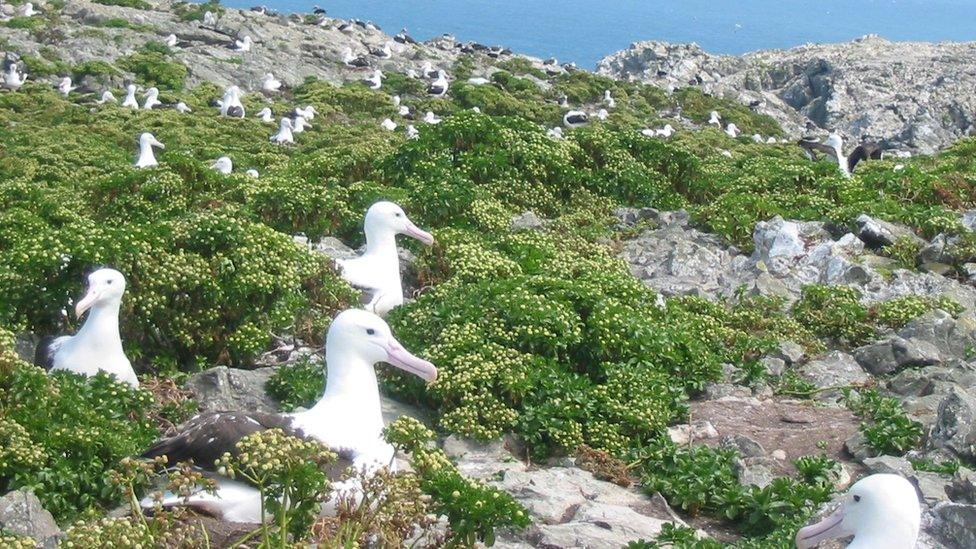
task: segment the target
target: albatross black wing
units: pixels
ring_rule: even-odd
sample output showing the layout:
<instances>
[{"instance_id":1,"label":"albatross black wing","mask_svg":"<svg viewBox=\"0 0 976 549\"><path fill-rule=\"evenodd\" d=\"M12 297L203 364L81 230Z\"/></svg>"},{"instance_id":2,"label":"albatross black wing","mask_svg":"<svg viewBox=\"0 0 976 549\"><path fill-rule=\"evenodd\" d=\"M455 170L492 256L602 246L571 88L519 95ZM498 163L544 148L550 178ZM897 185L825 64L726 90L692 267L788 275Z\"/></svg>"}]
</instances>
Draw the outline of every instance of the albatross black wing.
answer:
<instances>
[{"instance_id":1,"label":"albatross black wing","mask_svg":"<svg viewBox=\"0 0 976 549\"><path fill-rule=\"evenodd\" d=\"M166 455L170 464L192 460L199 467L213 470L215 462L227 452L236 454L236 443L248 435L267 429L282 429L287 435L302 436L291 427L291 418L275 413L249 412L210 412L198 415L179 427L177 434L160 440L155 443L141 455L145 458L152 458Z\"/></svg>"},{"instance_id":2,"label":"albatross black wing","mask_svg":"<svg viewBox=\"0 0 976 549\"><path fill-rule=\"evenodd\" d=\"M831 147L820 142L803 139L797 142L800 147L804 149L813 160L819 160L818 153L822 153L836 160L836 151Z\"/></svg>"},{"instance_id":3,"label":"albatross black wing","mask_svg":"<svg viewBox=\"0 0 976 549\"><path fill-rule=\"evenodd\" d=\"M59 337L49 336L44 336L39 342L35 350L34 364L48 371L54 366L54 357L57 351L60 346Z\"/></svg>"},{"instance_id":4,"label":"albatross black wing","mask_svg":"<svg viewBox=\"0 0 976 549\"><path fill-rule=\"evenodd\" d=\"M873 159L877 160L882 158L882 149L877 143L871 142L867 142L857 146L848 159L848 168L852 174L857 164L863 160Z\"/></svg>"}]
</instances>

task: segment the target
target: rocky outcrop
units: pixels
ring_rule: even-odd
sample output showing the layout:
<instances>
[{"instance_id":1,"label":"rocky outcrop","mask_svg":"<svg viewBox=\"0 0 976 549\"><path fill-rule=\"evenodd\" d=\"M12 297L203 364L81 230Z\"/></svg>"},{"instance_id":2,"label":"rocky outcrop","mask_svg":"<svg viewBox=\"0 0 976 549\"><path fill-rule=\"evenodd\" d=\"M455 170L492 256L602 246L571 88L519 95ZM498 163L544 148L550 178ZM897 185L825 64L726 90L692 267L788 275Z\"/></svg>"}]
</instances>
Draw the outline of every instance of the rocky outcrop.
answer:
<instances>
[{"instance_id":1,"label":"rocky outcrop","mask_svg":"<svg viewBox=\"0 0 976 549\"><path fill-rule=\"evenodd\" d=\"M598 65L598 73L619 78L645 81L666 88L694 85L711 94L737 100L777 119L790 134L799 135L809 120L821 128L834 128L855 139L871 138L884 141L888 148L930 153L976 131L976 97L972 92L976 84L976 43L923 43L893 42L874 36L867 36L848 43L803 46L787 50L765 50L738 56L708 54L695 44L673 44L651 41L637 43L605 58Z\"/></svg>"},{"instance_id":2,"label":"rocky outcrop","mask_svg":"<svg viewBox=\"0 0 976 549\"><path fill-rule=\"evenodd\" d=\"M0 497L0 531L7 531L15 535L29 537L36 541L39 547L56 547L61 531L50 512L44 509L38 499L33 492L25 490L16 490Z\"/></svg>"}]
</instances>

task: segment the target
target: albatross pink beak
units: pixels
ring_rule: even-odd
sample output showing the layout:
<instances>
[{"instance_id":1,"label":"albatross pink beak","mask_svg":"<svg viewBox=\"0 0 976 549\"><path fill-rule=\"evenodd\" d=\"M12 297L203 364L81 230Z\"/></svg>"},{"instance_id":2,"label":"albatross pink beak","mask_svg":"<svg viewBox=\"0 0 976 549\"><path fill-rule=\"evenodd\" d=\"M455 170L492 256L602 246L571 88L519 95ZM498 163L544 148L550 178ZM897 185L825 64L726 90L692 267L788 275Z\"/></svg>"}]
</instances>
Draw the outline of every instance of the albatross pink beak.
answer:
<instances>
[{"instance_id":1,"label":"albatross pink beak","mask_svg":"<svg viewBox=\"0 0 976 549\"><path fill-rule=\"evenodd\" d=\"M850 534L842 526L845 514L845 509L843 505L833 513L819 522L814 524L800 529L797 534L795 540L797 549L808 549L814 547L821 542L825 540L838 538Z\"/></svg>"},{"instance_id":2,"label":"albatross pink beak","mask_svg":"<svg viewBox=\"0 0 976 549\"><path fill-rule=\"evenodd\" d=\"M434 237L431 233L424 231L408 220L407 225L403 232L406 235L416 239L429 246L434 244Z\"/></svg>"},{"instance_id":3,"label":"albatross pink beak","mask_svg":"<svg viewBox=\"0 0 976 549\"><path fill-rule=\"evenodd\" d=\"M413 374L429 382L435 381L437 377L437 369L433 364L414 355L408 351L395 339L391 337L385 348L387 352L387 362L392 365L405 371Z\"/></svg>"},{"instance_id":4,"label":"albatross pink beak","mask_svg":"<svg viewBox=\"0 0 976 549\"><path fill-rule=\"evenodd\" d=\"M76 317L80 318L87 310L91 308L94 304L101 296L100 292L94 289L89 289L85 296L80 301L76 303L75 307Z\"/></svg>"}]
</instances>

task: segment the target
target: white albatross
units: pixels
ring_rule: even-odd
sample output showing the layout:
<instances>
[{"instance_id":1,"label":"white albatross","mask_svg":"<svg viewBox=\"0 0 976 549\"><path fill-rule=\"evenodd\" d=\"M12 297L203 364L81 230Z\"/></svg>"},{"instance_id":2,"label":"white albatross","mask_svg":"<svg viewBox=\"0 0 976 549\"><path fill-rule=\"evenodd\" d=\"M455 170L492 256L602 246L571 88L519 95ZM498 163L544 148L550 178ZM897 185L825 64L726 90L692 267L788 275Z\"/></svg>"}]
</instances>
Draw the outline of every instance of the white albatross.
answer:
<instances>
[{"instance_id":1,"label":"white albatross","mask_svg":"<svg viewBox=\"0 0 976 549\"><path fill-rule=\"evenodd\" d=\"M238 86L232 85L226 89L223 97L220 102L220 112L221 116L240 118L245 118L245 110L241 100L241 91Z\"/></svg>"},{"instance_id":2,"label":"white albatross","mask_svg":"<svg viewBox=\"0 0 976 549\"><path fill-rule=\"evenodd\" d=\"M184 102L180 101L174 107L176 111L182 114L191 113L192 109Z\"/></svg>"},{"instance_id":3,"label":"white albatross","mask_svg":"<svg viewBox=\"0 0 976 549\"><path fill-rule=\"evenodd\" d=\"M249 36L245 35L240 39L235 40L234 45L234 49L236 52L243 53L249 52L253 44L252 40Z\"/></svg>"},{"instance_id":4,"label":"white albatross","mask_svg":"<svg viewBox=\"0 0 976 549\"><path fill-rule=\"evenodd\" d=\"M116 103L117 99L111 91L107 90L105 90L99 99L94 102L99 105L107 103Z\"/></svg>"},{"instance_id":5,"label":"white albatross","mask_svg":"<svg viewBox=\"0 0 976 549\"><path fill-rule=\"evenodd\" d=\"M414 125L408 124L406 130L406 134L408 139L419 139L420 133Z\"/></svg>"},{"instance_id":6,"label":"white albatross","mask_svg":"<svg viewBox=\"0 0 976 549\"><path fill-rule=\"evenodd\" d=\"M261 110L257 112L255 116L261 119L262 122L267 123L273 123L274 119L272 111L270 107L266 107Z\"/></svg>"},{"instance_id":7,"label":"white albatross","mask_svg":"<svg viewBox=\"0 0 976 549\"><path fill-rule=\"evenodd\" d=\"M849 489L837 511L817 523L800 529L794 540L798 549L809 549L826 540L853 536L853 541L847 545L847 549L914 549L918 537L921 519L919 501L915 487L903 477L892 474L874 474L861 479Z\"/></svg>"},{"instance_id":8,"label":"white albatross","mask_svg":"<svg viewBox=\"0 0 976 549\"><path fill-rule=\"evenodd\" d=\"M27 73L21 73L18 68L16 63L10 63L6 71L3 76L3 88L12 91L18 90L27 80Z\"/></svg>"},{"instance_id":9,"label":"white albatross","mask_svg":"<svg viewBox=\"0 0 976 549\"><path fill-rule=\"evenodd\" d=\"M123 101L122 106L126 108L135 109L139 109L139 104L136 98L137 86L133 84L128 84L126 90L126 95Z\"/></svg>"},{"instance_id":10,"label":"white albatross","mask_svg":"<svg viewBox=\"0 0 976 549\"><path fill-rule=\"evenodd\" d=\"M341 57L343 63L347 66L357 68L365 68L369 66L369 60L363 55L355 56L351 47L345 47L342 52Z\"/></svg>"},{"instance_id":11,"label":"white albatross","mask_svg":"<svg viewBox=\"0 0 976 549\"><path fill-rule=\"evenodd\" d=\"M382 85L382 80L384 76L381 70L376 69L371 76L363 78L363 82L367 84L369 88L375 90L379 90Z\"/></svg>"},{"instance_id":12,"label":"white albatross","mask_svg":"<svg viewBox=\"0 0 976 549\"><path fill-rule=\"evenodd\" d=\"M312 126L306 119L305 117L299 115L293 118L293 124L292 132L295 134L301 133L305 131L305 128L311 128Z\"/></svg>"},{"instance_id":13,"label":"white albatross","mask_svg":"<svg viewBox=\"0 0 976 549\"><path fill-rule=\"evenodd\" d=\"M287 434L324 444L340 455L343 464L351 464L354 469L368 475L385 466L395 470L394 448L382 438L384 426L375 368L376 363L384 362L429 382L436 380L437 372L435 365L410 353L396 340L386 322L374 314L360 310L346 310L335 317L326 334L325 356L326 388L317 403L307 411L288 414L253 412L212 412L198 415L180 427L175 435L159 440L142 455L147 458L166 456L172 464L191 460L199 466L213 470L215 461L226 452L236 453L236 443L248 435L269 429L281 429ZM164 507L186 506L230 522L262 523L260 493L254 486L213 474L217 484L217 493L199 492L185 499L172 494L165 494L161 503ZM332 512L339 497L357 497L361 494L357 481L333 482L333 494L320 511L324 514ZM147 508L155 506L154 498L148 497L140 503Z\"/></svg>"},{"instance_id":14,"label":"white albatross","mask_svg":"<svg viewBox=\"0 0 976 549\"><path fill-rule=\"evenodd\" d=\"M159 94L159 90L155 87L151 87L146 91L144 105L141 107L145 110L150 110L162 104L158 98Z\"/></svg>"},{"instance_id":15,"label":"white albatross","mask_svg":"<svg viewBox=\"0 0 976 549\"><path fill-rule=\"evenodd\" d=\"M425 115L422 120L425 123L435 125L440 123L443 120L431 111L427 111Z\"/></svg>"},{"instance_id":16,"label":"white albatross","mask_svg":"<svg viewBox=\"0 0 976 549\"><path fill-rule=\"evenodd\" d=\"M115 269L104 268L92 272L88 277L88 286L85 296L75 304L75 312L78 319L87 311L88 315L80 330L74 336L47 337L41 340L35 351L35 364L51 371L66 371L91 377L103 370L120 381L138 388L139 382L129 360L123 350L119 328L119 312L126 285L125 277Z\"/></svg>"},{"instance_id":17,"label":"white albatross","mask_svg":"<svg viewBox=\"0 0 976 549\"><path fill-rule=\"evenodd\" d=\"M391 132L396 130L397 124L390 119L391 118L387 118L382 121L380 125L383 129Z\"/></svg>"},{"instance_id":18,"label":"white albatross","mask_svg":"<svg viewBox=\"0 0 976 549\"><path fill-rule=\"evenodd\" d=\"M63 77L58 86L58 90L62 95L66 97L73 91L78 88L72 84L72 79L69 77Z\"/></svg>"},{"instance_id":19,"label":"white albatross","mask_svg":"<svg viewBox=\"0 0 976 549\"><path fill-rule=\"evenodd\" d=\"M267 93L274 93L280 91L282 84L279 80L276 79L272 72L268 72L270 73L266 73L264 79L262 83L262 90Z\"/></svg>"},{"instance_id":20,"label":"white albatross","mask_svg":"<svg viewBox=\"0 0 976 549\"><path fill-rule=\"evenodd\" d=\"M386 201L381 201L372 205L367 211L364 222L364 230L366 238L366 250L361 256L351 259L338 259L336 263L343 278L351 284L364 290L371 295L365 309L384 317L389 311L403 303L403 293L396 236L402 234L413 238L429 246L434 243L433 235L417 227L407 216L399 205Z\"/></svg>"},{"instance_id":21,"label":"white albatross","mask_svg":"<svg viewBox=\"0 0 976 549\"><path fill-rule=\"evenodd\" d=\"M440 98L445 96L449 88L449 82L445 71L439 69L437 78L428 86L427 93L432 96Z\"/></svg>"},{"instance_id":22,"label":"white albatross","mask_svg":"<svg viewBox=\"0 0 976 549\"><path fill-rule=\"evenodd\" d=\"M729 137L736 138L741 132L737 126L733 123L729 123L726 127L725 132Z\"/></svg>"},{"instance_id":23,"label":"white albatross","mask_svg":"<svg viewBox=\"0 0 976 549\"><path fill-rule=\"evenodd\" d=\"M817 153L823 153L837 163L842 175L850 178L859 162L871 159L881 159L883 154L881 147L876 143L868 141L856 147L849 157L843 153L844 142L840 135L836 133L831 133L825 143L821 144L814 139L805 138L798 142L804 151L811 160L818 160Z\"/></svg>"},{"instance_id":24,"label":"white albatross","mask_svg":"<svg viewBox=\"0 0 976 549\"><path fill-rule=\"evenodd\" d=\"M153 147L157 147L165 149L165 145L157 140L153 134L147 132L140 135L139 143L139 155L135 163L135 168L144 168L157 166L158 164L154 154Z\"/></svg>"},{"instance_id":25,"label":"white albatross","mask_svg":"<svg viewBox=\"0 0 976 549\"><path fill-rule=\"evenodd\" d=\"M271 136L270 141L279 144L294 144L294 138L292 130L293 128L293 123L291 119L286 117L280 120L278 132Z\"/></svg>"},{"instance_id":26,"label":"white albatross","mask_svg":"<svg viewBox=\"0 0 976 549\"><path fill-rule=\"evenodd\" d=\"M711 111L710 116L708 122L709 125L713 125L721 128L721 117L717 111Z\"/></svg>"},{"instance_id":27,"label":"white albatross","mask_svg":"<svg viewBox=\"0 0 976 549\"><path fill-rule=\"evenodd\" d=\"M576 110L571 110L564 115L563 120L564 125L570 128L578 128L584 126L589 123L589 117L584 111Z\"/></svg>"},{"instance_id":28,"label":"white albatross","mask_svg":"<svg viewBox=\"0 0 976 549\"><path fill-rule=\"evenodd\" d=\"M615 100L612 96L610 90L605 90L604 97L604 103L606 104L607 108L611 109L615 108L616 104Z\"/></svg>"},{"instance_id":29,"label":"white albatross","mask_svg":"<svg viewBox=\"0 0 976 549\"><path fill-rule=\"evenodd\" d=\"M214 161L210 166L210 168L224 175L228 175L232 173L233 169L233 164L231 159L227 156L223 156Z\"/></svg>"}]
</instances>

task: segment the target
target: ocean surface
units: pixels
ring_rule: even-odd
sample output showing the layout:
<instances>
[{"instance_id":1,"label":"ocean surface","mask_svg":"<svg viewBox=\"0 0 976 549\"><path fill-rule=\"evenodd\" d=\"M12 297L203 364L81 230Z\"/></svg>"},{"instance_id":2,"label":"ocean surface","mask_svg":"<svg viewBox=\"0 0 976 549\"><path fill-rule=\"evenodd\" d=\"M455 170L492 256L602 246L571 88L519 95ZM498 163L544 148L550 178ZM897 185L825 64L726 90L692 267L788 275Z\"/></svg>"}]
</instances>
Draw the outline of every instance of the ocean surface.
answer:
<instances>
[{"instance_id":1,"label":"ocean surface","mask_svg":"<svg viewBox=\"0 0 976 549\"><path fill-rule=\"evenodd\" d=\"M696 42L709 52L738 54L759 49L786 48L803 44L846 41L871 32L892 40L941 41L976 41L976 0L548 0L224 0L223 5L242 8L263 4L281 12L309 12L317 2L333 17L371 20L391 34L405 27L419 40L450 32L460 40L507 46L518 52L545 58L555 56L562 62L573 61L585 68L594 68L598 60L637 41L653 39L674 42Z\"/></svg>"}]
</instances>

